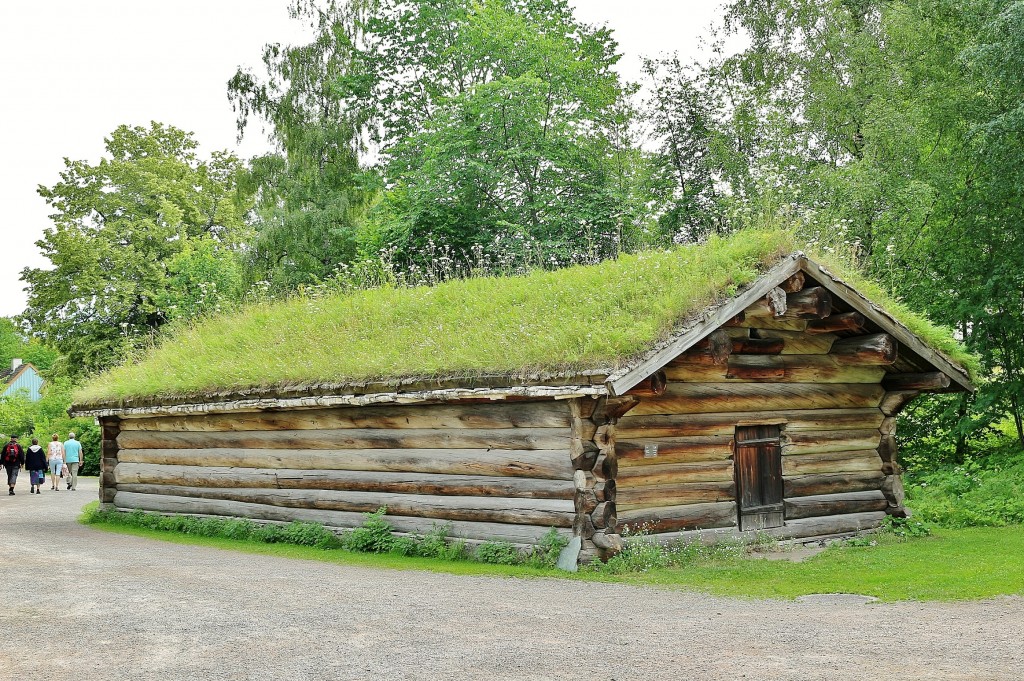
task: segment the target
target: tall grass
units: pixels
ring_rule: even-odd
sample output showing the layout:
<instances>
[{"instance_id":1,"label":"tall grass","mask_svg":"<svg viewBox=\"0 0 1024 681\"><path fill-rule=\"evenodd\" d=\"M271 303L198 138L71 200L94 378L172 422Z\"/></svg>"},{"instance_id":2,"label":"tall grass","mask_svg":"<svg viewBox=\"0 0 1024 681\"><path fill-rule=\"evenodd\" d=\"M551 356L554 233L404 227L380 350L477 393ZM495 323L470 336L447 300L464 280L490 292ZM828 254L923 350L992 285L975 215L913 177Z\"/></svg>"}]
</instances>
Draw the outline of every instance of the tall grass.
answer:
<instances>
[{"instance_id":1,"label":"tall grass","mask_svg":"<svg viewBox=\"0 0 1024 681\"><path fill-rule=\"evenodd\" d=\"M513 277L482 277L447 282L431 287L374 289L343 295L253 305L238 312L200 322L167 338L140 362L117 368L93 381L74 396L79 404L137 396L183 396L224 389L384 378L444 375L512 374L609 366L643 351L671 330L679 321L749 283L795 247L788 233L748 231L728 239L714 238L702 246L626 256L597 266L583 266Z\"/></svg>"},{"instance_id":2,"label":"tall grass","mask_svg":"<svg viewBox=\"0 0 1024 681\"><path fill-rule=\"evenodd\" d=\"M727 238L712 237L706 244L623 256L614 261L518 276L470 278L415 288L388 287L316 298L298 297L282 302L256 303L237 312L206 320L168 335L139 362L121 366L93 380L74 396L79 407L136 397L185 398L222 390L414 377L498 375L521 376L540 371L566 371L603 368L614 369L662 339L684 319L735 293L799 246L788 231L748 229ZM930 341L949 337L903 308L895 311L916 330L926 330Z\"/></svg>"}]
</instances>

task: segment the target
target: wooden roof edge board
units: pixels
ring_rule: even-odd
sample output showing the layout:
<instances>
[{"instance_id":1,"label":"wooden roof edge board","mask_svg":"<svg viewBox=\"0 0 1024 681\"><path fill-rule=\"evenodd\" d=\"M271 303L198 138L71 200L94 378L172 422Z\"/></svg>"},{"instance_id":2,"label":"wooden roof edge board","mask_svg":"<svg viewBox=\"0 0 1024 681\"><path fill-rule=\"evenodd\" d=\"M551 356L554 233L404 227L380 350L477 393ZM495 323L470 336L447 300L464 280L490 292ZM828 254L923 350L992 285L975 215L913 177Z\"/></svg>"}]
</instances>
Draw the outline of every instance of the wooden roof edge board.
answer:
<instances>
[{"instance_id":1,"label":"wooden roof edge board","mask_svg":"<svg viewBox=\"0 0 1024 681\"><path fill-rule=\"evenodd\" d=\"M964 390L973 393L976 389L966 370L932 348L886 310L866 297L835 274L804 255L801 259L801 268L821 285L867 318L923 359L948 376Z\"/></svg>"},{"instance_id":2,"label":"wooden roof edge board","mask_svg":"<svg viewBox=\"0 0 1024 681\"><path fill-rule=\"evenodd\" d=\"M182 415L248 412L289 409L311 409L342 406L364 406L406 404L439 403L487 399L498 401L516 397L561 400L588 397L597 398L608 394L604 385L586 385L582 386L514 386L506 388L459 388L403 393L387 393L297 397L291 398L256 398L230 401L125 407L114 406L94 409L72 409L70 413L72 417L100 418L114 416L122 418L139 418Z\"/></svg>"},{"instance_id":3,"label":"wooden roof edge board","mask_svg":"<svg viewBox=\"0 0 1024 681\"><path fill-rule=\"evenodd\" d=\"M669 339L659 344L636 364L618 371L609 376L606 384L611 395L622 395L660 369L673 358L685 351L743 311L757 300L767 294L788 278L802 270L802 263L806 258L802 251L798 251L785 258L754 281L747 289L716 307L706 309L702 317L675 334Z\"/></svg>"}]
</instances>

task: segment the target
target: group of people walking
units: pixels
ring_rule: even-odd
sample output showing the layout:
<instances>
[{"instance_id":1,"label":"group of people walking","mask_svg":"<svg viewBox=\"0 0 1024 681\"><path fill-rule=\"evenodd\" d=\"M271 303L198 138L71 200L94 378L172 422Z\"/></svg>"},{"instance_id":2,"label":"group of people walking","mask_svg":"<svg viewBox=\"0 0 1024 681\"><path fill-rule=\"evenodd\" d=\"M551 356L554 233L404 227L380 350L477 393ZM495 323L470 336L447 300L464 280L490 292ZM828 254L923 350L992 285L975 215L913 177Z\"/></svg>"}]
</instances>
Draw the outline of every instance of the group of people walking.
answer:
<instances>
[{"instance_id":1,"label":"group of people walking","mask_svg":"<svg viewBox=\"0 0 1024 681\"><path fill-rule=\"evenodd\" d=\"M70 432L66 441L61 442L58 434L54 434L46 449L39 445L38 439L33 438L30 446L25 450L19 442L16 435L11 435L9 440L0 451L0 463L6 471L10 495L15 495L15 488L20 471L24 468L30 475L30 493L41 494L41 487L48 471L51 477L51 490L59 490L62 483L66 483L66 490L76 490L79 470L82 460L82 445L76 438L75 432Z\"/></svg>"}]
</instances>

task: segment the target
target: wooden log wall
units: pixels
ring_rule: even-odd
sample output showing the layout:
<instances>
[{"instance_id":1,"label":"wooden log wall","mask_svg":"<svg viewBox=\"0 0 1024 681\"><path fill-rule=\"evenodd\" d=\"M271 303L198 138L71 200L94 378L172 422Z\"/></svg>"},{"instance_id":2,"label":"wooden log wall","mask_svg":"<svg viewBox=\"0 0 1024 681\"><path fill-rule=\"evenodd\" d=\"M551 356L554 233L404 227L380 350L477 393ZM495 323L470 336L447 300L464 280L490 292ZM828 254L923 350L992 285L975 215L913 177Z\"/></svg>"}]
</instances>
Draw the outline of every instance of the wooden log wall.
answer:
<instances>
[{"instance_id":1,"label":"wooden log wall","mask_svg":"<svg viewBox=\"0 0 1024 681\"><path fill-rule=\"evenodd\" d=\"M576 515L573 527L574 535L581 540L580 562L587 562L595 558L607 559L622 549L622 538L618 530L619 525L616 480L619 473L619 462L616 443L616 427L620 416L636 405L640 399L635 396L621 397L603 397L598 400L578 399L571 401L572 435L571 457L575 490L574 503ZM664 378L659 376L656 380L640 386L636 393L641 395L658 396L664 384Z\"/></svg>"},{"instance_id":2,"label":"wooden log wall","mask_svg":"<svg viewBox=\"0 0 1024 681\"><path fill-rule=\"evenodd\" d=\"M865 331L863 315L834 310L828 292L802 277L781 287L665 367L667 382L661 395L637 393L639 404L620 419L616 427L618 531L626 533L642 529L666 537L702 530L738 533L736 476L733 466L733 438L738 425L781 425L785 516L796 537L818 529L825 535L838 528L876 526L885 513L902 514L903 492L895 456L895 413L924 386L941 385L942 379L928 374L891 374L899 350L892 336ZM786 537L784 527L774 533Z\"/></svg>"},{"instance_id":3,"label":"wooden log wall","mask_svg":"<svg viewBox=\"0 0 1024 681\"><path fill-rule=\"evenodd\" d=\"M573 420L567 401L552 401L357 407L270 412L125 419L105 430L104 456L110 479L103 492L117 508L234 516L273 521L312 520L341 529L360 525L364 514L386 506L389 522L400 532L426 532L436 523L450 523L453 536L475 541L498 539L525 546L537 542L552 526L569 536L578 515L573 454L579 448L569 429ZM578 431L593 441L598 427Z\"/></svg>"},{"instance_id":4,"label":"wooden log wall","mask_svg":"<svg viewBox=\"0 0 1024 681\"><path fill-rule=\"evenodd\" d=\"M100 474L99 501L103 510L113 508L114 497L117 491L116 475L115 471L118 464L118 457L119 447L117 441L120 430L120 419L113 417L105 417L100 421L101 433Z\"/></svg>"}]
</instances>

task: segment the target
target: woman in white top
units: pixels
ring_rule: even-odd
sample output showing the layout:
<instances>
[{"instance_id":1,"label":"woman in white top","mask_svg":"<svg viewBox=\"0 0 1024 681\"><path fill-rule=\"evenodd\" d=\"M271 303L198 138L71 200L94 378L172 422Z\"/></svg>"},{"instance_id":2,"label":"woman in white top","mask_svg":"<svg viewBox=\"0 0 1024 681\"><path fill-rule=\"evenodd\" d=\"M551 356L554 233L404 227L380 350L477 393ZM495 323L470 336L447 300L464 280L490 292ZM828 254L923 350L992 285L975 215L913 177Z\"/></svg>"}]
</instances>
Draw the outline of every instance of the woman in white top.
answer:
<instances>
[{"instance_id":1,"label":"woman in white top","mask_svg":"<svg viewBox=\"0 0 1024 681\"><path fill-rule=\"evenodd\" d=\"M59 485L60 474L64 463L64 451L63 444L60 442L58 434L53 434L52 439L48 446L48 466L51 474L52 490L59 490Z\"/></svg>"}]
</instances>

